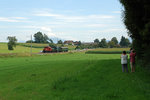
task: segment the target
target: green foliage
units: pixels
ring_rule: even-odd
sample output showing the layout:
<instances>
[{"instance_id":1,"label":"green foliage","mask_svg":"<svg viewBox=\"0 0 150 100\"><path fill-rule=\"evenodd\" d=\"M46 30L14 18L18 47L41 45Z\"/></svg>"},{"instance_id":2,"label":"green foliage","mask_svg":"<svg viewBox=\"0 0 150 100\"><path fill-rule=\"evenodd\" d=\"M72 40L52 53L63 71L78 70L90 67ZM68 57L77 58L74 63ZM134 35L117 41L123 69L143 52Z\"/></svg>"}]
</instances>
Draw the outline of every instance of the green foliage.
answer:
<instances>
[{"instance_id":1,"label":"green foliage","mask_svg":"<svg viewBox=\"0 0 150 100\"><path fill-rule=\"evenodd\" d=\"M105 38L101 39L101 42L99 44L99 46L103 48L107 48L108 46L108 45Z\"/></svg>"},{"instance_id":2,"label":"green foliage","mask_svg":"<svg viewBox=\"0 0 150 100\"><path fill-rule=\"evenodd\" d=\"M82 44L80 40L77 45L80 46Z\"/></svg>"},{"instance_id":3,"label":"green foliage","mask_svg":"<svg viewBox=\"0 0 150 100\"><path fill-rule=\"evenodd\" d=\"M34 41L33 40L30 40L26 41L26 43L34 43Z\"/></svg>"},{"instance_id":4,"label":"green foliage","mask_svg":"<svg viewBox=\"0 0 150 100\"><path fill-rule=\"evenodd\" d=\"M109 40L108 45L110 48L116 47L116 45L114 41L110 41Z\"/></svg>"},{"instance_id":5,"label":"green foliage","mask_svg":"<svg viewBox=\"0 0 150 100\"><path fill-rule=\"evenodd\" d=\"M49 39L50 43L53 43L53 40L51 39Z\"/></svg>"},{"instance_id":6,"label":"green foliage","mask_svg":"<svg viewBox=\"0 0 150 100\"><path fill-rule=\"evenodd\" d=\"M8 45L8 50L14 50L13 47L9 42Z\"/></svg>"},{"instance_id":7,"label":"green foliage","mask_svg":"<svg viewBox=\"0 0 150 100\"><path fill-rule=\"evenodd\" d=\"M57 44L63 44L63 41L61 40L59 40Z\"/></svg>"},{"instance_id":8,"label":"green foliage","mask_svg":"<svg viewBox=\"0 0 150 100\"><path fill-rule=\"evenodd\" d=\"M43 43L43 36L42 32L38 32L34 34L35 43Z\"/></svg>"},{"instance_id":9,"label":"green foliage","mask_svg":"<svg viewBox=\"0 0 150 100\"><path fill-rule=\"evenodd\" d=\"M45 33L43 36L43 43L50 43L48 41L49 39L47 35Z\"/></svg>"},{"instance_id":10,"label":"green foliage","mask_svg":"<svg viewBox=\"0 0 150 100\"><path fill-rule=\"evenodd\" d=\"M130 43L129 39L128 39L123 36L121 37L120 46L123 47L129 47Z\"/></svg>"},{"instance_id":11,"label":"green foliage","mask_svg":"<svg viewBox=\"0 0 150 100\"><path fill-rule=\"evenodd\" d=\"M99 39L95 39L94 42L95 43L99 44Z\"/></svg>"},{"instance_id":12,"label":"green foliage","mask_svg":"<svg viewBox=\"0 0 150 100\"><path fill-rule=\"evenodd\" d=\"M122 51L88 51L86 52L84 53L86 54L122 54ZM129 51L126 52L129 53Z\"/></svg>"},{"instance_id":13,"label":"green foliage","mask_svg":"<svg viewBox=\"0 0 150 100\"><path fill-rule=\"evenodd\" d=\"M8 36L7 39L9 41L8 44L8 50L14 50L13 46L14 47L16 47L17 40L15 36L14 37Z\"/></svg>"},{"instance_id":14,"label":"green foliage","mask_svg":"<svg viewBox=\"0 0 150 100\"><path fill-rule=\"evenodd\" d=\"M34 34L34 37L35 41L33 42L38 43L49 43L49 40L51 44L52 43L54 42L50 39L48 37L45 33L43 36L42 32L38 32Z\"/></svg>"},{"instance_id":15,"label":"green foliage","mask_svg":"<svg viewBox=\"0 0 150 100\"><path fill-rule=\"evenodd\" d=\"M128 31L129 31L128 34L132 37L133 41L133 46L136 51L138 60L142 62L141 64L145 66L149 66L150 68L149 59L148 57L150 56L149 50L150 44L149 45L150 37L149 39L150 35L150 1L148 0L120 0L121 3L124 7L124 11L123 16L124 20L123 20L125 24Z\"/></svg>"},{"instance_id":16,"label":"green foliage","mask_svg":"<svg viewBox=\"0 0 150 100\"><path fill-rule=\"evenodd\" d=\"M116 37L114 37L110 40L113 41L115 44L116 46L118 43L118 41Z\"/></svg>"}]
</instances>

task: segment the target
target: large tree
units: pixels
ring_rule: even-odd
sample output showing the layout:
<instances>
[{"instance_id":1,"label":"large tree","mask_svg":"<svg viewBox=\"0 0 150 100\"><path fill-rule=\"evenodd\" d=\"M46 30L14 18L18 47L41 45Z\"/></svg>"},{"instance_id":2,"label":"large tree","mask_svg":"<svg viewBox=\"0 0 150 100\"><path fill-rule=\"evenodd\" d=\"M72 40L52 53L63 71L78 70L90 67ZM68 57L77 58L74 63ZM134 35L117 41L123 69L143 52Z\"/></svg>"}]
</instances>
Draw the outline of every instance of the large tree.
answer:
<instances>
[{"instance_id":1,"label":"large tree","mask_svg":"<svg viewBox=\"0 0 150 100\"><path fill-rule=\"evenodd\" d=\"M108 44L109 47L111 48L116 47L115 42L113 41L109 41Z\"/></svg>"},{"instance_id":2,"label":"large tree","mask_svg":"<svg viewBox=\"0 0 150 100\"><path fill-rule=\"evenodd\" d=\"M49 40L52 44L54 42L50 39L49 38L45 33L43 36L42 32L38 32L34 34L35 43L49 43Z\"/></svg>"},{"instance_id":3,"label":"large tree","mask_svg":"<svg viewBox=\"0 0 150 100\"><path fill-rule=\"evenodd\" d=\"M131 44L130 43L129 39L124 37L125 36L122 36L120 42L120 46L123 47L127 47Z\"/></svg>"},{"instance_id":4,"label":"large tree","mask_svg":"<svg viewBox=\"0 0 150 100\"><path fill-rule=\"evenodd\" d=\"M116 46L118 43L118 41L116 37L114 37L110 40L113 41L115 44Z\"/></svg>"},{"instance_id":5,"label":"large tree","mask_svg":"<svg viewBox=\"0 0 150 100\"><path fill-rule=\"evenodd\" d=\"M107 48L108 46L108 45L105 38L101 39L101 42L99 44L99 46L103 48Z\"/></svg>"},{"instance_id":6,"label":"large tree","mask_svg":"<svg viewBox=\"0 0 150 100\"><path fill-rule=\"evenodd\" d=\"M150 35L150 0L120 0L121 4L124 6L123 19L124 22L128 31L129 37L130 35L133 40L133 48L135 48L138 60L142 61L142 64L147 65L150 67L149 57L150 55L150 43L149 45L150 37L149 39Z\"/></svg>"},{"instance_id":7,"label":"large tree","mask_svg":"<svg viewBox=\"0 0 150 100\"><path fill-rule=\"evenodd\" d=\"M63 42L64 41L60 40L56 43L59 44L63 44Z\"/></svg>"},{"instance_id":8,"label":"large tree","mask_svg":"<svg viewBox=\"0 0 150 100\"><path fill-rule=\"evenodd\" d=\"M38 32L34 34L35 43L43 43L44 41L42 32Z\"/></svg>"},{"instance_id":9,"label":"large tree","mask_svg":"<svg viewBox=\"0 0 150 100\"><path fill-rule=\"evenodd\" d=\"M17 40L15 36L9 36L8 35L7 40L9 40L8 45L8 50L14 50L14 47L16 47Z\"/></svg>"},{"instance_id":10,"label":"large tree","mask_svg":"<svg viewBox=\"0 0 150 100\"><path fill-rule=\"evenodd\" d=\"M99 39L95 39L94 42L95 43L99 44Z\"/></svg>"},{"instance_id":11,"label":"large tree","mask_svg":"<svg viewBox=\"0 0 150 100\"><path fill-rule=\"evenodd\" d=\"M49 43L49 39L47 35L45 33L43 36L43 43Z\"/></svg>"}]
</instances>

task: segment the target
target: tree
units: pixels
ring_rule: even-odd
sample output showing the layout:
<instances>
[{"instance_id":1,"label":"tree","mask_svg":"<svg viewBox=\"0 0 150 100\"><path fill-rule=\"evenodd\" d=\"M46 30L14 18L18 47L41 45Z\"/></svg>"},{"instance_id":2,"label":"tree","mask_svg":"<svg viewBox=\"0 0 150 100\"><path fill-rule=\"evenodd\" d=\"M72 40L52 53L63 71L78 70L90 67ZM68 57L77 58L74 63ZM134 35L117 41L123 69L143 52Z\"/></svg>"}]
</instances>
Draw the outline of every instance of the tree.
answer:
<instances>
[{"instance_id":1,"label":"tree","mask_svg":"<svg viewBox=\"0 0 150 100\"><path fill-rule=\"evenodd\" d=\"M95 48L99 47L99 39L95 39L94 42L93 47Z\"/></svg>"},{"instance_id":2,"label":"tree","mask_svg":"<svg viewBox=\"0 0 150 100\"><path fill-rule=\"evenodd\" d=\"M49 39L47 35L45 33L43 36L43 43L50 43L48 41Z\"/></svg>"},{"instance_id":3,"label":"tree","mask_svg":"<svg viewBox=\"0 0 150 100\"><path fill-rule=\"evenodd\" d=\"M121 47L125 47L126 45L126 40L124 36L122 36L119 44L120 44Z\"/></svg>"},{"instance_id":4,"label":"tree","mask_svg":"<svg viewBox=\"0 0 150 100\"><path fill-rule=\"evenodd\" d=\"M108 44L109 47L112 48L116 46L115 42L113 41L109 41Z\"/></svg>"},{"instance_id":5,"label":"tree","mask_svg":"<svg viewBox=\"0 0 150 100\"><path fill-rule=\"evenodd\" d=\"M14 50L13 46L14 47L16 47L17 40L15 36L11 37L12 36L8 36L7 39L8 41L9 39L8 46L8 50Z\"/></svg>"},{"instance_id":6,"label":"tree","mask_svg":"<svg viewBox=\"0 0 150 100\"><path fill-rule=\"evenodd\" d=\"M82 44L80 40L77 45L80 46Z\"/></svg>"},{"instance_id":7,"label":"tree","mask_svg":"<svg viewBox=\"0 0 150 100\"><path fill-rule=\"evenodd\" d=\"M99 46L103 48L107 48L108 46L108 45L105 38L101 39L101 42L99 44Z\"/></svg>"},{"instance_id":8,"label":"tree","mask_svg":"<svg viewBox=\"0 0 150 100\"><path fill-rule=\"evenodd\" d=\"M124 6L123 17L124 24L125 24L128 31L129 36L132 38L133 42L133 48L135 49L137 56L137 60L141 60L140 61L143 67L144 66L148 66L150 67L149 57L150 55L150 43L149 45L150 37L149 39L150 35L150 1L148 0L120 0L120 3Z\"/></svg>"},{"instance_id":9,"label":"tree","mask_svg":"<svg viewBox=\"0 0 150 100\"><path fill-rule=\"evenodd\" d=\"M121 37L120 46L123 47L128 47L130 43L129 40L130 39L128 39L123 36Z\"/></svg>"},{"instance_id":10,"label":"tree","mask_svg":"<svg viewBox=\"0 0 150 100\"><path fill-rule=\"evenodd\" d=\"M52 43L54 42L50 39L49 38L45 33L43 36L42 32L38 32L34 34L35 43L50 43L48 42Z\"/></svg>"},{"instance_id":11,"label":"tree","mask_svg":"<svg viewBox=\"0 0 150 100\"><path fill-rule=\"evenodd\" d=\"M26 41L26 43L31 43L32 42L33 43L35 41L31 40L27 40L29 41Z\"/></svg>"},{"instance_id":12,"label":"tree","mask_svg":"<svg viewBox=\"0 0 150 100\"><path fill-rule=\"evenodd\" d=\"M63 44L62 40L59 40L57 44Z\"/></svg>"},{"instance_id":13,"label":"tree","mask_svg":"<svg viewBox=\"0 0 150 100\"><path fill-rule=\"evenodd\" d=\"M50 43L53 43L53 40L51 39L49 39Z\"/></svg>"},{"instance_id":14,"label":"tree","mask_svg":"<svg viewBox=\"0 0 150 100\"><path fill-rule=\"evenodd\" d=\"M38 33L34 34L35 42L36 43L43 43L44 41L42 32L36 32Z\"/></svg>"},{"instance_id":15,"label":"tree","mask_svg":"<svg viewBox=\"0 0 150 100\"><path fill-rule=\"evenodd\" d=\"M116 37L114 37L110 40L113 41L115 44L116 46L118 43L118 41Z\"/></svg>"},{"instance_id":16,"label":"tree","mask_svg":"<svg viewBox=\"0 0 150 100\"><path fill-rule=\"evenodd\" d=\"M95 43L99 44L99 39L95 39L94 42Z\"/></svg>"}]
</instances>

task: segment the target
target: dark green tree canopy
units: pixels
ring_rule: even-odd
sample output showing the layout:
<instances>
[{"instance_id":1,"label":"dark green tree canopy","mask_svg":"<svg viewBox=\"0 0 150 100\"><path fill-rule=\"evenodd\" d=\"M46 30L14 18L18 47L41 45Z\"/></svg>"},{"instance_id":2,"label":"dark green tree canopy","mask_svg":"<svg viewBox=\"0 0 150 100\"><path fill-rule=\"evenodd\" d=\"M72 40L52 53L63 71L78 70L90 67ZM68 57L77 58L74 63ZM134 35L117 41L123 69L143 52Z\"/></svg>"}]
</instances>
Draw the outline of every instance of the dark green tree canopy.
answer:
<instances>
[{"instance_id":1,"label":"dark green tree canopy","mask_svg":"<svg viewBox=\"0 0 150 100\"><path fill-rule=\"evenodd\" d=\"M109 47L112 48L116 46L115 42L113 41L109 41L108 44Z\"/></svg>"},{"instance_id":2,"label":"dark green tree canopy","mask_svg":"<svg viewBox=\"0 0 150 100\"><path fill-rule=\"evenodd\" d=\"M149 57L150 55L150 42L149 44L150 38L149 39L150 35L150 0L120 0L120 3L124 6L123 17L124 24L125 24L128 31L129 37L130 35L133 40L133 47L136 51L137 56L137 60L141 60L139 61L146 66L148 66L150 67Z\"/></svg>"},{"instance_id":3,"label":"dark green tree canopy","mask_svg":"<svg viewBox=\"0 0 150 100\"><path fill-rule=\"evenodd\" d=\"M43 36L42 32L38 32L34 34L34 38L36 40L33 42L38 43L50 43L48 42L52 43L54 42L50 39L49 38L45 33Z\"/></svg>"},{"instance_id":4,"label":"dark green tree canopy","mask_svg":"<svg viewBox=\"0 0 150 100\"><path fill-rule=\"evenodd\" d=\"M116 46L118 43L118 41L116 37L114 37L110 40L113 41L115 44Z\"/></svg>"},{"instance_id":5,"label":"dark green tree canopy","mask_svg":"<svg viewBox=\"0 0 150 100\"><path fill-rule=\"evenodd\" d=\"M123 47L128 47L130 43L129 39L124 37L125 36L122 36L120 42L120 46Z\"/></svg>"},{"instance_id":6,"label":"dark green tree canopy","mask_svg":"<svg viewBox=\"0 0 150 100\"><path fill-rule=\"evenodd\" d=\"M43 43L44 42L43 37L43 36L42 32L36 32L38 33L34 34L35 43Z\"/></svg>"},{"instance_id":7,"label":"dark green tree canopy","mask_svg":"<svg viewBox=\"0 0 150 100\"><path fill-rule=\"evenodd\" d=\"M103 48L107 48L108 46L108 45L105 38L101 39L101 42L99 44L99 46Z\"/></svg>"},{"instance_id":8,"label":"dark green tree canopy","mask_svg":"<svg viewBox=\"0 0 150 100\"><path fill-rule=\"evenodd\" d=\"M94 42L95 43L99 44L99 39L95 39Z\"/></svg>"},{"instance_id":9,"label":"dark green tree canopy","mask_svg":"<svg viewBox=\"0 0 150 100\"><path fill-rule=\"evenodd\" d=\"M60 40L59 39L58 44L63 44L63 42L64 41Z\"/></svg>"},{"instance_id":10,"label":"dark green tree canopy","mask_svg":"<svg viewBox=\"0 0 150 100\"><path fill-rule=\"evenodd\" d=\"M9 41L8 44L8 50L14 50L14 47L16 47L17 40L15 36L8 36L7 39Z\"/></svg>"}]
</instances>

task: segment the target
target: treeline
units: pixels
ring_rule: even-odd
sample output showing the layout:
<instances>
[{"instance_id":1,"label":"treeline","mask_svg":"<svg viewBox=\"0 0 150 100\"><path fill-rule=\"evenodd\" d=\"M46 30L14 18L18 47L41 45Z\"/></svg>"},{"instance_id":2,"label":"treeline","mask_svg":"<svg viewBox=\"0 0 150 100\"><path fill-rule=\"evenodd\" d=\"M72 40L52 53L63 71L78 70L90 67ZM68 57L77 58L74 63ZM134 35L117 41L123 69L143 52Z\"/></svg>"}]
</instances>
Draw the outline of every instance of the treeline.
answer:
<instances>
[{"instance_id":1,"label":"treeline","mask_svg":"<svg viewBox=\"0 0 150 100\"><path fill-rule=\"evenodd\" d=\"M138 63L139 62L141 62L141 65L144 66L148 66L150 69L150 63L149 59L150 55L150 42L149 44L150 38L150 0L120 0L121 3L124 7L123 15L124 19L123 18L124 24L125 24L128 31L128 33L133 40L133 48L135 49L137 56Z\"/></svg>"},{"instance_id":2,"label":"treeline","mask_svg":"<svg viewBox=\"0 0 150 100\"><path fill-rule=\"evenodd\" d=\"M98 40L100 39L96 39L95 38L94 43L97 44L97 47L105 48L109 48L107 47L111 48L118 47L116 48L123 47L129 47L131 44L128 38L126 38L123 36L122 36L120 41L119 43L116 37L113 37L108 43L105 38L101 39L101 41Z\"/></svg>"},{"instance_id":3,"label":"treeline","mask_svg":"<svg viewBox=\"0 0 150 100\"><path fill-rule=\"evenodd\" d=\"M76 47L76 49L80 49L91 48L122 48L131 47L131 44L128 38L126 38L123 36L122 36L120 41L119 43L116 37L114 37L109 41L108 42L105 38L101 39L101 42L99 39L95 39L93 43L82 43Z\"/></svg>"}]
</instances>

